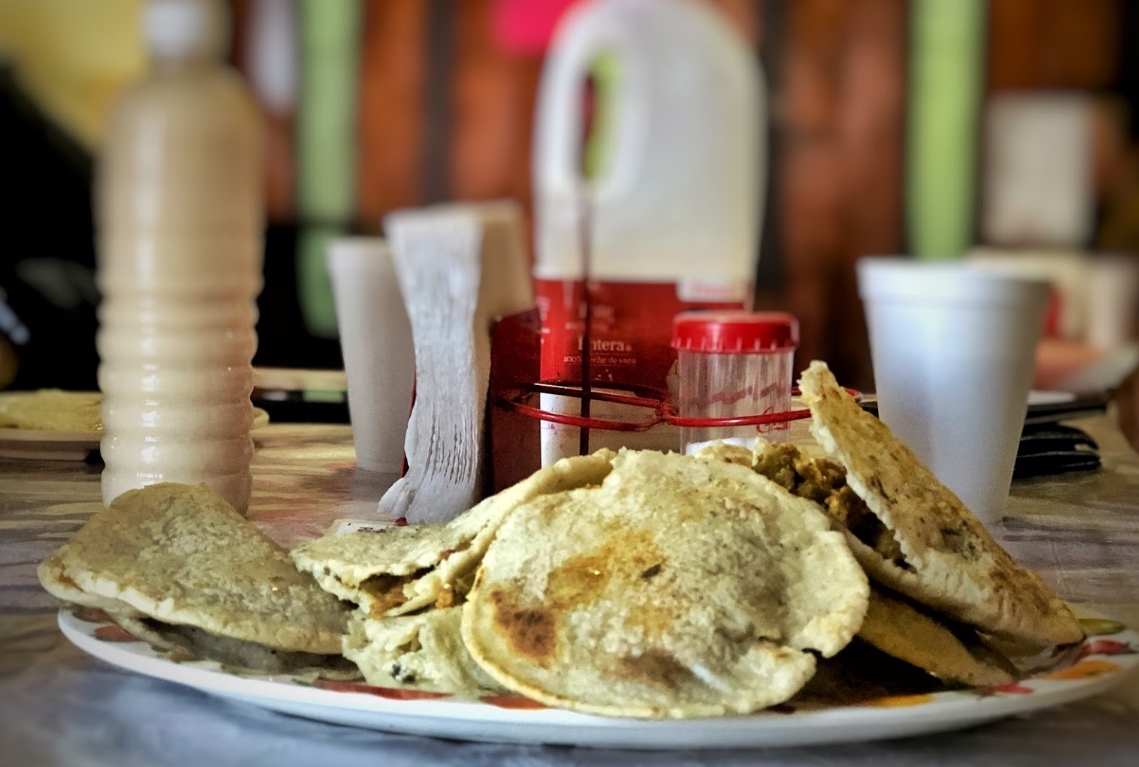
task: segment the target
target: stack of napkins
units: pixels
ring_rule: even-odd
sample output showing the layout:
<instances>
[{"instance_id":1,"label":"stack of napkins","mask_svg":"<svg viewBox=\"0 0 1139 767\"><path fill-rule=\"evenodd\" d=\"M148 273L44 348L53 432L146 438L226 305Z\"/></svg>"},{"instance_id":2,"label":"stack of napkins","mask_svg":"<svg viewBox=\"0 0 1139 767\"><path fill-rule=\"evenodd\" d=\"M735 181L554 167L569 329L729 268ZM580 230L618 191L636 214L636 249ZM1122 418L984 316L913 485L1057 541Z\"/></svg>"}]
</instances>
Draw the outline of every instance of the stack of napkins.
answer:
<instances>
[{"instance_id":1,"label":"stack of napkins","mask_svg":"<svg viewBox=\"0 0 1139 767\"><path fill-rule=\"evenodd\" d=\"M378 510L386 516L404 517L410 522L444 522L470 508L481 498L484 455L484 419L490 369L490 332L496 318L530 309L534 305L529 268L523 244L521 210L514 202L501 201L485 203L450 204L393 212L383 221L412 331L416 365L415 399L405 438L406 474L381 497Z\"/></svg>"}]
</instances>

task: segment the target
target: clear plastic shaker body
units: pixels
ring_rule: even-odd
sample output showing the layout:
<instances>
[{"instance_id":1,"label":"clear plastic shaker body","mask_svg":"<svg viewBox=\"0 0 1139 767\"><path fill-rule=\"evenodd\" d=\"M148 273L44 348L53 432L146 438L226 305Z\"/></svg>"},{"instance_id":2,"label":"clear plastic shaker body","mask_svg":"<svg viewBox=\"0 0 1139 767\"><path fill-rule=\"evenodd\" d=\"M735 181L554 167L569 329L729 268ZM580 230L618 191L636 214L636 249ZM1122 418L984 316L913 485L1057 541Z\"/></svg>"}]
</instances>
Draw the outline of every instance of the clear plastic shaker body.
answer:
<instances>
[{"instance_id":1,"label":"clear plastic shaker body","mask_svg":"<svg viewBox=\"0 0 1139 767\"><path fill-rule=\"evenodd\" d=\"M797 345L798 328L793 316L781 313L730 312L684 312L674 320L673 346L678 350L676 412L683 417L708 418L734 418L790 411L794 352ZM722 440L750 446L758 435L773 442L785 440L789 431L789 422L776 422L756 425L681 427L681 451L691 453L710 441Z\"/></svg>"}]
</instances>

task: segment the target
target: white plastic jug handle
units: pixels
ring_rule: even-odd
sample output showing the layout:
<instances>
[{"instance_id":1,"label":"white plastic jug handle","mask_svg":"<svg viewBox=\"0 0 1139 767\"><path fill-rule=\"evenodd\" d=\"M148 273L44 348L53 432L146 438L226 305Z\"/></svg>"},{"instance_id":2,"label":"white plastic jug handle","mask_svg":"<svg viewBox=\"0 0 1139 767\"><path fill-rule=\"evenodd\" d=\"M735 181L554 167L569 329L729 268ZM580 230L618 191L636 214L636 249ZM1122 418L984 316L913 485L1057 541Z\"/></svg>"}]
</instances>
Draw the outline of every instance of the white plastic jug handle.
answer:
<instances>
[{"instance_id":1,"label":"white plastic jug handle","mask_svg":"<svg viewBox=\"0 0 1139 767\"><path fill-rule=\"evenodd\" d=\"M614 23L611 16L605 24L592 23L601 20L593 14L579 24L562 24L551 48L555 53L548 59L539 98L534 160L548 189L571 193L583 183L581 170L582 92L593 64L601 54L612 54L617 61L619 74L612 104L611 145L606 152L607 161L592 186L595 201L610 200L629 194L634 185L637 167L644 159L646 131L651 119L651 75L644 56L639 56L636 30Z\"/></svg>"}]
</instances>

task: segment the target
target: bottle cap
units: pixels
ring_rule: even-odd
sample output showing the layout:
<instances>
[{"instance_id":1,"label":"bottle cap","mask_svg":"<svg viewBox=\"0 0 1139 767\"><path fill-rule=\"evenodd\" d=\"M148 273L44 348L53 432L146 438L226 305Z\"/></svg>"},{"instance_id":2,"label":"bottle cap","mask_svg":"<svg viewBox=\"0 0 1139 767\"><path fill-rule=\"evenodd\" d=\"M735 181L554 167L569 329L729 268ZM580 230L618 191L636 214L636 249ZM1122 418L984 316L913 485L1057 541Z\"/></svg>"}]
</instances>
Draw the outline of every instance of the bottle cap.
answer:
<instances>
[{"instance_id":1,"label":"bottle cap","mask_svg":"<svg viewBox=\"0 0 1139 767\"><path fill-rule=\"evenodd\" d=\"M219 0L147 0L142 17L144 38L148 51L154 56L160 58L177 58L197 56L221 56L227 44L229 19L226 9Z\"/></svg>"},{"instance_id":2,"label":"bottle cap","mask_svg":"<svg viewBox=\"0 0 1139 767\"><path fill-rule=\"evenodd\" d=\"M673 321L672 347L679 350L723 354L739 354L786 351L795 349L798 345L799 331L797 320L790 314L778 312L723 311L719 312L690 311L677 314Z\"/></svg>"}]
</instances>

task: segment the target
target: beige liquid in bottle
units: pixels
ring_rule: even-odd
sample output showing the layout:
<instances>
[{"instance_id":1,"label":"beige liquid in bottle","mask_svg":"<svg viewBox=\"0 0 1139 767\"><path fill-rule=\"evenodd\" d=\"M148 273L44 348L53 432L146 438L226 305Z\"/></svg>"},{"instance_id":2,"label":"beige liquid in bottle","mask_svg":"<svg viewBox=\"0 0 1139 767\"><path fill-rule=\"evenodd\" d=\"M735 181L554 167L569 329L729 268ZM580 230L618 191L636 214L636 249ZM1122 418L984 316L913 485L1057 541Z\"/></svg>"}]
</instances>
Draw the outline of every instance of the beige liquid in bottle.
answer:
<instances>
[{"instance_id":1,"label":"beige liquid in bottle","mask_svg":"<svg viewBox=\"0 0 1139 767\"><path fill-rule=\"evenodd\" d=\"M223 64L225 9L217 0L149 0L144 12L146 36L151 55L151 75L125 95L116 107L97 173L98 273L102 299L98 343L104 426L102 489L104 504L130 489L165 481L209 485L244 514L251 494L252 357L256 349L256 298L261 288L263 235L262 170L262 128L259 115L239 75Z\"/></svg>"}]
</instances>

